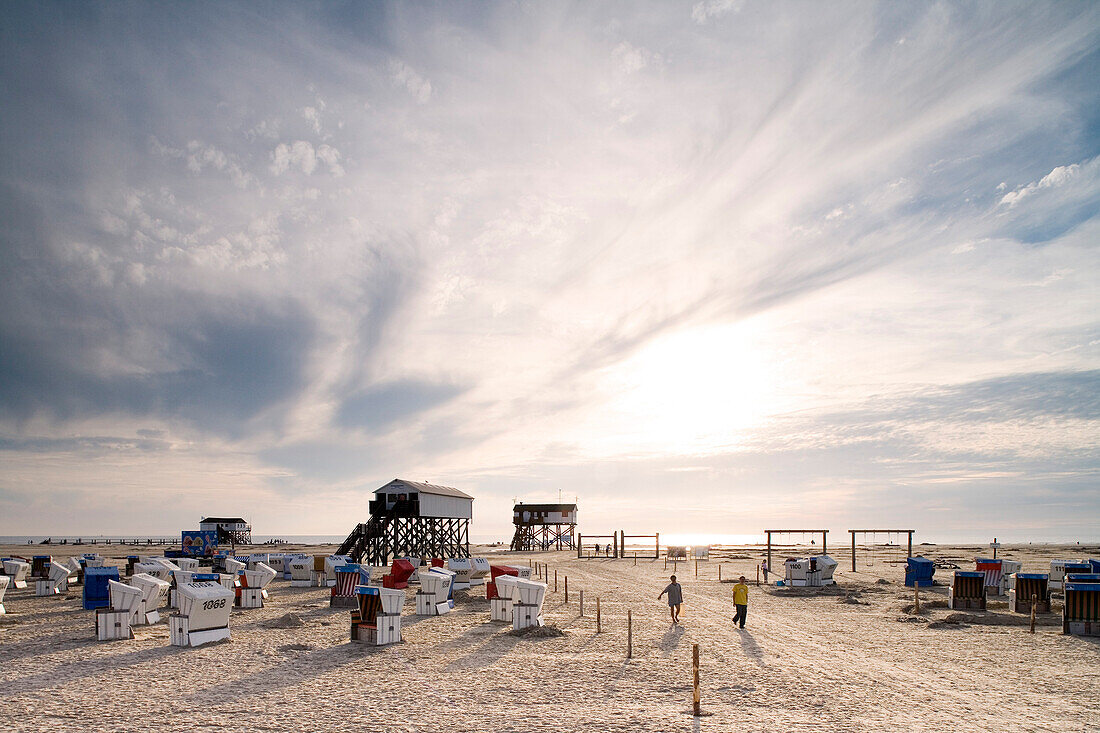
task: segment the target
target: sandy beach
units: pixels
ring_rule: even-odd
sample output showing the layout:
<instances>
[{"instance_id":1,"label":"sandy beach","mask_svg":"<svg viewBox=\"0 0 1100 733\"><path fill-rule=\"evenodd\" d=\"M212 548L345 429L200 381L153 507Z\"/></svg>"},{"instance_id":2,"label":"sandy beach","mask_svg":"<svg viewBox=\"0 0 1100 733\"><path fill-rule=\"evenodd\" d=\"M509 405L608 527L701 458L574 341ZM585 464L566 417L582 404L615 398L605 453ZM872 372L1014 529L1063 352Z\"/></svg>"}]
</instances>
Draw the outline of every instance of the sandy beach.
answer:
<instances>
[{"instance_id":1,"label":"sandy beach","mask_svg":"<svg viewBox=\"0 0 1100 733\"><path fill-rule=\"evenodd\" d=\"M286 580L275 581L265 609L233 610L230 641L193 649L171 647L166 623L137 628L135 640L97 643L92 612L81 610L79 586L61 597L35 598L32 588L8 591L0 624L0 680L5 690L4 729L18 731L171 729L190 730L460 731L923 730L1095 730L1100 723L1100 639L1062 636L1059 614L1043 615L1033 636L1023 615L1009 613L1005 602L991 601L989 613L957 616L945 607L949 570L937 571L938 586L922 591L923 614L911 614L912 590L902 587L902 565L861 561L854 574L843 552L835 589L812 595L753 585L762 548L719 551L707 562L677 564L685 600L681 626L671 627L666 605L656 598L673 569L662 560L579 560L571 553L511 554L492 548L475 548L496 563L547 562L550 584L544 617L565 634L556 638L519 638L504 623L491 623L483 589L456 592L456 610L444 617L416 617L411 597L405 608L404 643L378 649L349 642L348 610L329 608L326 588L292 588ZM1049 558L1097 554L1097 547L1005 547L1001 555L1023 561L1025 572L1045 569ZM731 584L716 580L720 563L724 581L742 573L750 578L749 624L743 632L732 627ZM691 645L701 647L702 718L691 716ZM920 547L927 557L956 559L965 569L980 547ZM141 549L97 546L102 555L119 561ZM626 610L633 616L633 659L626 659ZM40 554L42 547L8 546L3 554ZM284 551L328 552L332 547L286 546ZM596 630L596 597L600 598L602 632ZM564 576L569 576L570 602L564 600ZM579 614L579 593L585 593L584 617Z\"/></svg>"}]
</instances>

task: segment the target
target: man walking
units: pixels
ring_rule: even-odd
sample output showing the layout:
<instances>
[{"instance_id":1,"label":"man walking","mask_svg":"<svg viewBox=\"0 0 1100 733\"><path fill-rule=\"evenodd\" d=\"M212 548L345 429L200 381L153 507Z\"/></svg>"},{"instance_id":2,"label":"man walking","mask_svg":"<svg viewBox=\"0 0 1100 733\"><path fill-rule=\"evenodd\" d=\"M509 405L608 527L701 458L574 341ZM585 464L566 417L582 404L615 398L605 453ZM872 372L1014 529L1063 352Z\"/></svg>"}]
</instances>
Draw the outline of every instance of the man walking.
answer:
<instances>
[{"instance_id":1,"label":"man walking","mask_svg":"<svg viewBox=\"0 0 1100 733\"><path fill-rule=\"evenodd\" d=\"M677 582L675 574L669 577L671 581L657 598L659 599L667 593L668 597L668 602L673 625L678 624L678 620L680 609L682 602L682 586Z\"/></svg>"},{"instance_id":2,"label":"man walking","mask_svg":"<svg viewBox=\"0 0 1100 733\"><path fill-rule=\"evenodd\" d=\"M764 559L761 563L761 568L763 576L764 582L766 583L768 582L769 566L767 559Z\"/></svg>"},{"instance_id":3,"label":"man walking","mask_svg":"<svg viewBox=\"0 0 1100 733\"><path fill-rule=\"evenodd\" d=\"M733 618L733 622L739 625L741 629L745 629L745 624L747 612L748 588L746 584L746 580L744 576L739 576L739 582L733 586L733 596L736 609L736 614Z\"/></svg>"}]
</instances>

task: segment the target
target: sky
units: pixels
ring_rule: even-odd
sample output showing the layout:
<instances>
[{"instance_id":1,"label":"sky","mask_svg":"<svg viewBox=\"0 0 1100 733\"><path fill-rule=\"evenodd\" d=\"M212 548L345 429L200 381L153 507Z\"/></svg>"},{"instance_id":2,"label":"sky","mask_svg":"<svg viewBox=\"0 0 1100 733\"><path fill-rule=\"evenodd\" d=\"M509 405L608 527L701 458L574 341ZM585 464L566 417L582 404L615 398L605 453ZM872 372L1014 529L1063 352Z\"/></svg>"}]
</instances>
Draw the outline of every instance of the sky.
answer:
<instances>
[{"instance_id":1,"label":"sky","mask_svg":"<svg viewBox=\"0 0 1100 733\"><path fill-rule=\"evenodd\" d=\"M245 516L259 535L343 534L368 516L370 492L397 477L457 487L474 496L474 538L509 539L512 501L578 501L581 532L760 534L766 527L915 528L917 541L1100 540L1100 5L1091 2L839 3L690 0L685 2L7 3L0 7L0 525L0 534L160 534L195 528L201 515Z\"/></svg>"}]
</instances>

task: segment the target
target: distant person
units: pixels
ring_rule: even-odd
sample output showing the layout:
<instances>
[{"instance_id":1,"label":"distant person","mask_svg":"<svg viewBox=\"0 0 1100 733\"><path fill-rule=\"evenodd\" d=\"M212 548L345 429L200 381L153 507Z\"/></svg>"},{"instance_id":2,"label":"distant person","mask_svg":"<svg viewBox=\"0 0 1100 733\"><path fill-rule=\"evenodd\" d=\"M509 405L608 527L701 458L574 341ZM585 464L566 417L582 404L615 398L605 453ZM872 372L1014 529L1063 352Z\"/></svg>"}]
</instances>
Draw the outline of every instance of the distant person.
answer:
<instances>
[{"instance_id":1,"label":"distant person","mask_svg":"<svg viewBox=\"0 0 1100 733\"><path fill-rule=\"evenodd\" d=\"M606 547L606 553L610 558L611 552L611 546L609 543Z\"/></svg>"},{"instance_id":2,"label":"distant person","mask_svg":"<svg viewBox=\"0 0 1100 733\"><path fill-rule=\"evenodd\" d=\"M738 624L741 629L745 629L745 623L747 615L748 588L746 584L746 580L744 576L740 576L738 583L734 585L733 592L733 597L736 609L736 613L733 619L734 624Z\"/></svg>"},{"instance_id":3,"label":"distant person","mask_svg":"<svg viewBox=\"0 0 1100 733\"><path fill-rule=\"evenodd\" d=\"M679 623L678 619L682 602L682 586L677 582L675 574L669 577L671 581L657 598L659 599L667 594L671 617L674 625Z\"/></svg>"},{"instance_id":4,"label":"distant person","mask_svg":"<svg viewBox=\"0 0 1100 733\"><path fill-rule=\"evenodd\" d=\"M767 559L764 559L761 563L761 569L763 576L764 582L767 583L768 581L769 567Z\"/></svg>"},{"instance_id":5,"label":"distant person","mask_svg":"<svg viewBox=\"0 0 1100 733\"><path fill-rule=\"evenodd\" d=\"M599 557L601 550L600 546L597 542L594 546L594 554Z\"/></svg>"}]
</instances>

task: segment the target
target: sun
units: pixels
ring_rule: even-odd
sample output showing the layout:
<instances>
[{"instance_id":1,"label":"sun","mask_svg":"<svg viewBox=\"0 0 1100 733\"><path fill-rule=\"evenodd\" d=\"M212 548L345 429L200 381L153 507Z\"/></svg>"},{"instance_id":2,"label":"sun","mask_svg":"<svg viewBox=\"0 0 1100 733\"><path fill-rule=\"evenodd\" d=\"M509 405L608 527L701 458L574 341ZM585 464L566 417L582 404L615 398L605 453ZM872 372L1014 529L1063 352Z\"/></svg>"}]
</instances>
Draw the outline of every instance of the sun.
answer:
<instances>
[{"instance_id":1,"label":"sun","mask_svg":"<svg viewBox=\"0 0 1100 733\"><path fill-rule=\"evenodd\" d=\"M641 449L674 452L706 452L740 442L746 434L763 422L769 414L780 409L777 387L780 366L772 357L764 337L751 322L739 322L695 327L660 337L620 364L607 371L602 387L612 395L607 406L614 416L623 438L629 437Z\"/></svg>"}]
</instances>

